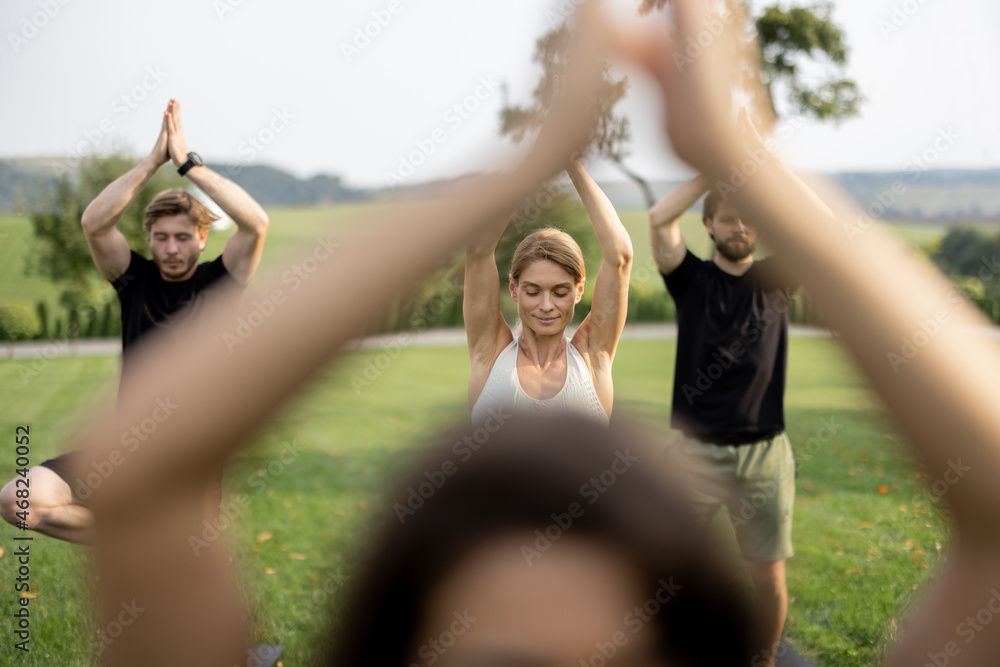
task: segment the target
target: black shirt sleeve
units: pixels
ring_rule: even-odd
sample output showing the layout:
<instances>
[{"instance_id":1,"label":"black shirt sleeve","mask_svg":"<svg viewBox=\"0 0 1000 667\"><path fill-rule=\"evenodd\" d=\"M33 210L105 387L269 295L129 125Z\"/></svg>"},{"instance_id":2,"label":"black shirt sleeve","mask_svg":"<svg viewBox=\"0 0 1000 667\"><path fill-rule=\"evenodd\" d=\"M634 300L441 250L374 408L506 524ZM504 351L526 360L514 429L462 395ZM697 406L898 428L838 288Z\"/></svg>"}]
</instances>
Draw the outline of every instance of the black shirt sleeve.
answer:
<instances>
[{"instance_id":1,"label":"black shirt sleeve","mask_svg":"<svg viewBox=\"0 0 1000 667\"><path fill-rule=\"evenodd\" d=\"M661 273L668 291L675 302L679 304L683 299L685 293L688 289L692 280L697 274L703 263L703 262L688 249L680 265L669 274L665 274Z\"/></svg>"},{"instance_id":2,"label":"black shirt sleeve","mask_svg":"<svg viewBox=\"0 0 1000 667\"><path fill-rule=\"evenodd\" d=\"M129 293L134 285L135 281L147 267L152 262L134 250L130 250L130 263L123 274L110 282L120 297L123 297Z\"/></svg>"}]
</instances>

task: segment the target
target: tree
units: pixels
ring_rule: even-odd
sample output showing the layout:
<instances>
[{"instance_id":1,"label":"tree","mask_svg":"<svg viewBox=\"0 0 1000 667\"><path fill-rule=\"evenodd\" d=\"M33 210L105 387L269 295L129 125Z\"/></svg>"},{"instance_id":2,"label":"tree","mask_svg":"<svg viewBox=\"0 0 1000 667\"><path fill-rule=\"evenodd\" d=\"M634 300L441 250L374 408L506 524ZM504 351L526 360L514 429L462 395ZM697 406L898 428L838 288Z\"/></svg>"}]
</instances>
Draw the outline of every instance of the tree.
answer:
<instances>
[{"instance_id":1,"label":"tree","mask_svg":"<svg viewBox=\"0 0 1000 667\"><path fill-rule=\"evenodd\" d=\"M948 274L954 284L968 299L977 304L984 313L994 321L1000 321L1000 287L997 280L1000 269L997 258L1000 254L1000 234L991 233L972 227L959 226L952 229L929 251L930 258L944 273Z\"/></svg>"},{"instance_id":2,"label":"tree","mask_svg":"<svg viewBox=\"0 0 1000 667\"><path fill-rule=\"evenodd\" d=\"M134 166L135 161L122 156L90 156L82 160L77 173L73 175L65 174L43 192L30 213L36 243L27 259L25 272L30 275L38 275L64 287L59 302L75 317L85 317L80 326L86 328L113 296L113 291L95 266L81 228L81 217L86 206L111 182ZM143 211L157 192L178 183L179 179L159 172L142 191L117 224L132 248L141 251L147 247L142 223Z\"/></svg>"},{"instance_id":3,"label":"tree","mask_svg":"<svg viewBox=\"0 0 1000 667\"><path fill-rule=\"evenodd\" d=\"M760 67L753 70L767 99L761 104L773 118L779 115L774 98L785 99L793 112L812 116L822 121L837 120L857 115L862 98L855 83L844 77L848 54L843 32L831 19L831 3L824 2L807 7L793 7L785 11L778 5L768 6L751 24L760 48ZM569 32L564 24L537 40L533 61L542 66L542 77L532 94L532 104L527 107L512 106L506 99L501 114L501 134L519 142L527 132L537 128L551 98L555 77L564 65ZM628 79L612 80L605 63L600 91L594 103L600 105L600 119L597 131L589 149L592 154L609 159L641 188L649 208L655 204L655 198L647 182L625 165L631 138L628 119L614 113L614 108L627 91ZM664 7L670 0L643 0L639 10L642 15ZM819 74L809 76L805 70L818 70ZM747 4L741 0L739 8L746 10Z\"/></svg>"},{"instance_id":4,"label":"tree","mask_svg":"<svg viewBox=\"0 0 1000 667\"><path fill-rule=\"evenodd\" d=\"M974 227L960 226L952 229L944 236L930 255L931 260L944 272L949 275L968 276L973 277L983 275L991 280L996 279L996 273L993 268L1000 250L1000 234L988 233Z\"/></svg>"},{"instance_id":5,"label":"tree","mask_svg":"<svg viewBox=\"0 0 1000 667\"><path fill-rule=\"evenodd\" d=\"M37 335L41 327L36 313L30 302L18 299L0 301L0 340L10 341L31 339Z\"/></svg>"}]
</instances>

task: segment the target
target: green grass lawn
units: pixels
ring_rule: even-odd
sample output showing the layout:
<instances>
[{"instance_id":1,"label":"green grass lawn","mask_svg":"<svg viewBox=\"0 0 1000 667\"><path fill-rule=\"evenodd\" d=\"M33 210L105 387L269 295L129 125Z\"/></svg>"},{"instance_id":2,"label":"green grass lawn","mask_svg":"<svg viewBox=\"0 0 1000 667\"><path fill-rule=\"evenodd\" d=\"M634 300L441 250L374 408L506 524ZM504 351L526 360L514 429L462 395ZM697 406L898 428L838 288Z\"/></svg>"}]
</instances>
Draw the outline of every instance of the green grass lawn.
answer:
<instances>
[{"instance_id":1,"label":"green grass lawn","mask_svg":"<svg viewBox=\"0 0 1000 667\"><path fill-rule=\"evenodd\" d=\"M326 628L324 617L341 602L338 577L358 571L352 555L370 538L372 522L387 509L381 489L388 476L446 422L463 415L468 364L464 347L408 348L372 384L356 392L349 380L376 352L356 353L328 372L260 434L255 445L229 471L229 492L246 494L250 502L227 533L244 580L258 642L287 645L284 666L319 665L318 646ZM787 565L791 602L786 632L799 650L821 666L874 664L903 614L939 564L948 533L939 512L927 501L926 486L873 396L834 341L796 338L791 345L787 409L788 431L799 460L794 536L797 554ZM0 527L0 617L0 664L71 666L91 664L93 627L85 549L41 537L32 542L32 653L14 652L11 631L16 598L13 527ZM13 435L16 424L31 424L33 464L60 452L76 425L96 401L115 392L117 358L51 359L26 376L27 361L0 359L0 433L7 439L0 462L4 478L14 475ZM616 362L616 415L630 411L662 424L668 415L675 347L671 341L622 342ZM824 425L837 431L833 438L821 443Z\"/></svg>"}]
</instances>

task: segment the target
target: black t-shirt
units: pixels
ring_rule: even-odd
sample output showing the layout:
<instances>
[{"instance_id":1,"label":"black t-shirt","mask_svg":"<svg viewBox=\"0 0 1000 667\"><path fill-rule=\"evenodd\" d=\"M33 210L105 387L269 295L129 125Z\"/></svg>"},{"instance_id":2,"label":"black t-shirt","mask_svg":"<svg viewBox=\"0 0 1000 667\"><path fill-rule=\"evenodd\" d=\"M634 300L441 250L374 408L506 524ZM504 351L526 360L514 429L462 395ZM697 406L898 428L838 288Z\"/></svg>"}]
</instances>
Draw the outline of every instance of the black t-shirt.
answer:
<instances>
[{"instance_id":1,"label":"black t-shirt","mask_svg":"<svg viewBox=\"0 0 1000 667\"><path fill-rule=\"evenodd\" d=\"M745 444L770 437L784 430L783 400L786 378L787 348L787 316L794 288L776 276L771 259L757 260L743 276L733 276L723 271L712 261L703 261L688 251L680 266L663 279L676 304L678 336L672 407L672 426L699 440L720 444Z\"/></svg>"},{"instance_id":2,"label":"black t-shirt","mask_svg":"<svg viewBox=\"0 0 1000 667\"><path fill-rule=\"evenodd\" d=\"M199 295L220 279L231 281L233 286L238 284L230 275L224 266L221 255L213 261L199 264L191 278L176 282L163 280L158 265L133 250L129 266L123 275L113 281L121 306L123 353L123 366L135 344L152 329L177 326L197 310L200 302Z\"/></svg>"}]
</instances>

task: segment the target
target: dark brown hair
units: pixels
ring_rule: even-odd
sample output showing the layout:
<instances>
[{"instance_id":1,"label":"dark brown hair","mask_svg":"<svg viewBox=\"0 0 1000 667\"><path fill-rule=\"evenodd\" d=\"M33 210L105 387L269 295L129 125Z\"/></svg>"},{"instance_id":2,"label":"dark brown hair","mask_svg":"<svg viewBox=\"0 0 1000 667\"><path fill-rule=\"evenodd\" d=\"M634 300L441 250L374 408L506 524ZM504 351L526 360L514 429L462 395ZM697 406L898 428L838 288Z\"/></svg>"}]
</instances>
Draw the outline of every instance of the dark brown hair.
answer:
<instances>
[{"instance_id":1,"label":"dark brown hair","mask_svg":"<svg viewBox=\"0 0 1000 667\"><path fill-rule=\"evenodd\" d=\"M664 474L662 451L645 444L630 427L603 428L580 416L547 418L519 416L508 420L493 433L466 428L453 431L416 463L389 500L406 508L411 490L428 482L427 472L440 471L447 461L458 468L403 521L388 507L381 539L366 554L366 570L352 581L353 595L337 615L341 620L328 664L379 667L406 666L415 653L427 603L439 583L471 550L500 535L549 529L553 513L564 512L575 501L586 509L566 531L575 536L609 545L631 562L651 597L664 579L680 586L679 592L650 620L659 638L658 652L669 664L714 666L746 663L752 654L751 621L744 593L733 574L719 563L722 550L705 530L697 530L679 485ZM622 451L638 460L592 504L581 498L581 484L603 474ZM482 444L477 451L460 448L466 437Z\"/></svg>"}]
</instances>

